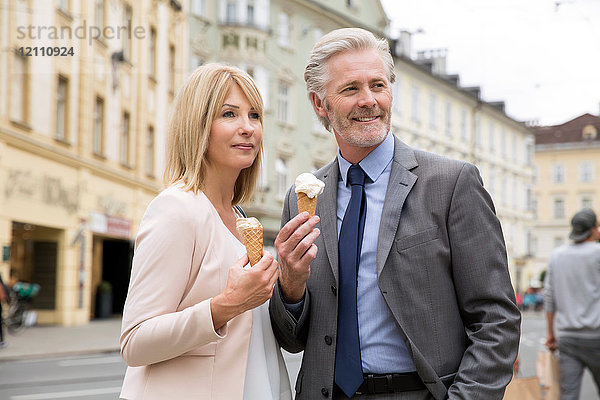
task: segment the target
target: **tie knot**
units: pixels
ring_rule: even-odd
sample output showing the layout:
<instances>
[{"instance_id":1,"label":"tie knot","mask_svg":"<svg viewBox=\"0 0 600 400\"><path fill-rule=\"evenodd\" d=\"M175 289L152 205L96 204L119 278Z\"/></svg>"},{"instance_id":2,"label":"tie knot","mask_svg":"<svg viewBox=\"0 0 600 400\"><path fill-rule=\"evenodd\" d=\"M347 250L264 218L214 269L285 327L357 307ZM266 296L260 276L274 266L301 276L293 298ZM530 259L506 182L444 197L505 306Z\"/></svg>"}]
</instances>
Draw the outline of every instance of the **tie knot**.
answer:
<instances>
[{"instance_id":1,"label":"tie knot","mask_svg":"<svg viewBox=\"0 0 600 400\"><path fill-rule=\"evenodd\" d=\"M348 180L351 186L356 185L364 186L365 180L365 174L361 167L357 164L353 164L349 169L348 174Z\"/></svg>"}]
</instances>

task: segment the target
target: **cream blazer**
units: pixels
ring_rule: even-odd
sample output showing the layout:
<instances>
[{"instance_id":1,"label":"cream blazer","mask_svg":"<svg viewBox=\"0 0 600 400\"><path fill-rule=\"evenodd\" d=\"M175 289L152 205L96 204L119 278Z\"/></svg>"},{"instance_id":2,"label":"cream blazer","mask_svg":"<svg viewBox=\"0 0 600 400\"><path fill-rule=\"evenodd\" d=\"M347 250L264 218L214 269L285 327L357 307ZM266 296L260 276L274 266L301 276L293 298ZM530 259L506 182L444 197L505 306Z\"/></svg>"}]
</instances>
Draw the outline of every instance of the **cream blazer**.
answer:
<instances>
[{"instance_id":1,"label":"cream blazer","mask_svg":"<svg viewBox=\"0 0 600 400\"><path fill-rule=\"evenodd\" d=\"M237 261L237 256L231 245L227 230L213 206L203 193L194 194L172 186L161 192L151 203L144 214L136 240L130 286L124 309L120 341L122 357L128 365L121 393L123 399L242 399L252 322L252 312L248 311L233 319L219 331L214 330L210 309L211 298L224 290L229 267Z\"/></svg>"}]
</instances>

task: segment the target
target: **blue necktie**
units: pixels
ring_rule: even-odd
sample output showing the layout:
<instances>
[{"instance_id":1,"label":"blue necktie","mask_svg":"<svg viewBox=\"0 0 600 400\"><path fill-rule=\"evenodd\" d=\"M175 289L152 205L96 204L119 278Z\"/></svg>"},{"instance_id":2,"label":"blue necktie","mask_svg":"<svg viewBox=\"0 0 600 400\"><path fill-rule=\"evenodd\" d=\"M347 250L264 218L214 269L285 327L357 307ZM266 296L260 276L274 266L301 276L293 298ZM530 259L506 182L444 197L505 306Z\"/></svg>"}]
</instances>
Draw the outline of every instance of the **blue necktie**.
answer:
<instances>
[{"instance_id":1,"label":"blue necktie","mask_svg":"<svg viewBox=\"0 0 600 400\"><path fill-rule=\"evenodd\" d=\"M352 165L348 172L348 180L351 186L351 198L342 222L339 238L339 293L337 339L335 370L335 383L350 399L363 382L363 377L360 350L357 311L357 277L366 211L366 197L364 188L365 174L359 165Z\"/></svg>"}]
</instances>

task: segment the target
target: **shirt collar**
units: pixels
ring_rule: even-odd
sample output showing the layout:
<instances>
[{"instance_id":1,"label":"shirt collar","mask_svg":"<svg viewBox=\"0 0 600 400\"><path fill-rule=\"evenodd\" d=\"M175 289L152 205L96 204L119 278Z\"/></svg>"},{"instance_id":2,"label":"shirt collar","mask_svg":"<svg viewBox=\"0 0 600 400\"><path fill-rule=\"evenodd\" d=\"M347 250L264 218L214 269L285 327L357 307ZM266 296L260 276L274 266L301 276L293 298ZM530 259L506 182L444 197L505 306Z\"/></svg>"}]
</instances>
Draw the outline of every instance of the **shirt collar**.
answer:
<instances>
[{"instance_id":1,"label":"shirt collar","mask_svg":"<svg viewBox=\"0 0 600 400\"><path fill-rule=\"evenodd\" d=\"M394 142L393 135L390 131L385 139L370 153L365 158L359 162L359 165L369 178L371 182L375 182L383 172L389 163L392 161L394 153ZM347 174L349 169L352 164L343 158L338 147L337 156L341 178L346 186L347 184Z\"/></svg>"}]
</instances>

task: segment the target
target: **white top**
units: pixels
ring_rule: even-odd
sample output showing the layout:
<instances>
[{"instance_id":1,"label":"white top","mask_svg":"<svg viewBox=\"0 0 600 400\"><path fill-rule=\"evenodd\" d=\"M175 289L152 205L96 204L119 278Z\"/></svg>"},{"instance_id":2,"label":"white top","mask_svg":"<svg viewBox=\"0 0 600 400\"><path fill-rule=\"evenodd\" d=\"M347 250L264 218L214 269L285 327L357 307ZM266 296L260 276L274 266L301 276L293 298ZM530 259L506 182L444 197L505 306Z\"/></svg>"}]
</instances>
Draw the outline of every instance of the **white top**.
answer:
<instances>
[{"instance_id":1,"label":"white top","mask_svg":"<svg viewBox=\"0 0 600 400\"><path fill-rule=\"evenodd\" d=\"M286 366L272 330L269 313L269 301L252 310L252 329L249 347L243 400L291 400L292 398L289 380ZM230 232L233 244L239 258L247 252L245 246ZM250 263L245 267L250 269Z\"/></svg>"}]
</instances>

